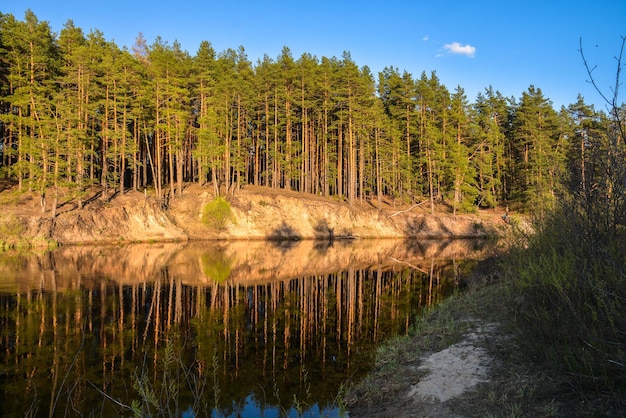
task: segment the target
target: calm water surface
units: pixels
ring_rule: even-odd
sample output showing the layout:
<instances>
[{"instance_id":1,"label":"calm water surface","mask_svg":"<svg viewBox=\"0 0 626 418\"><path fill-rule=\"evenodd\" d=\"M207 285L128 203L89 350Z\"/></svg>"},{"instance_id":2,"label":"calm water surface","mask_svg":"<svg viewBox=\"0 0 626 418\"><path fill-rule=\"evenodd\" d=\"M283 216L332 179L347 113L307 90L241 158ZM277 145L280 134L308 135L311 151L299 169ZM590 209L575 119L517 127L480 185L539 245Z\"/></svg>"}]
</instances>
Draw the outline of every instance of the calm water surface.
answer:
<instances>
[{"instance_id":1,"label":"calm water surface","mask_svg":"<svg viewBox=\"0 0 626 418\"><path fill-rule=\"evenodd\" d=\"M478 241L435 241L366 240L351 242L212 242L64 247L49 253L33 255L0 255L0 416L132 416L132 405L145 416L337 416L341 415L336 400L343 383L360 379L372 368L376 349L388 337L405 334L417 312L451 294L459 280L480 258L485 243Z\"/></svg>"}]
</instances>

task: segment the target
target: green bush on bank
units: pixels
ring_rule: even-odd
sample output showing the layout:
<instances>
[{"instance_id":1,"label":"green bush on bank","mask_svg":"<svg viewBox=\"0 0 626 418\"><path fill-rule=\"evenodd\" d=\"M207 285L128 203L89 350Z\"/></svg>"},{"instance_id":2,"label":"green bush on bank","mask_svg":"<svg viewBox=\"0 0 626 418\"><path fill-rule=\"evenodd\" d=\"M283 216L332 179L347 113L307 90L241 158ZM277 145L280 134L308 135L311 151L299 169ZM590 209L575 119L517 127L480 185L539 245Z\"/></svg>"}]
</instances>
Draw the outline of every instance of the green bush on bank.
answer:
<instances>
[{"instance_id":1,"label":"green bush on bank","mask_svg":"<svg viewBox=\"0 0 626 418\"><path fill-rule=\"evenodd\" d=\"M202 214L202 222L210 228L220 230L225 229L228 223L232 218L232 211L229 203L224 197L217 197L204 206Z\"/></svg>"}]
</instances>

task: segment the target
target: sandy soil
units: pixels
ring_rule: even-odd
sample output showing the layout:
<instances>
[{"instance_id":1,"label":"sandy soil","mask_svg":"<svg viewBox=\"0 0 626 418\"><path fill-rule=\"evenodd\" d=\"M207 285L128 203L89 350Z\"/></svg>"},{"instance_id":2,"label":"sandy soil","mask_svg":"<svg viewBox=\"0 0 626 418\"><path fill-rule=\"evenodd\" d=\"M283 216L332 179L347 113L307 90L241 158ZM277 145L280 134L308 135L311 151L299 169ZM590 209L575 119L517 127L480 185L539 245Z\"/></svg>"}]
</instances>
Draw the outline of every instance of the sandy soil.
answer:
<instances>
[{"instance_id":1,"label":"sandy soil","mask_svg":"<svg viewBox=\"0 0 626 418\"><path fill-rule=\"evenodd\" d=\"M478 384L487 380L492 359L483 347L485 340L495 336L496 324L486 324L478 327L476 331L469 333L464 340L445 349L430 355L423 359L422 365L418 367L418 371L425 373L417 385L413 385L407 394L408 398L414 398L419 401L436 402L444 402L457 397L472 389Z\"/></svg>"},{"instance_id":2,"label":"sandy soil","mask_svg":"<svg viewBox=\"0 0 626 418\"><path fill-rule=\"evenodd\" d=\"M486 348L487 344L498 337L498 325L494 323L483 323L472 320L472 330L465 335L462 340L442 350L421 356L412 361L402 364L398 369L398 387L394 390L396 397L389 396L371 403L361 399L353 399L350 409L350 418L365 417L428 418L442 417L463 418L464 414L459 412L456 404L461 397L471 395L478 385L490 381L495 360ZM386 383L375 380L370 385L386 385Z\"/></svg>"},{"instance_id":3,"label":"sandy soil","mask_svg":"<svg viewBox=\"0 0 626 418\"><path fill-rule=\"evenodd\" d=\"M267 239L416 238L473 238L498 235L504 226L498 211L482 211L477 214L452 216L447 206L439 206L433 215L427 206L387 201L379 208L369 201L358 201L352 206L338 199L254 186L247 186L228 198L232 211L232 217L224 227L219 229L208 227L202 220L203 207L214 199L212 188L193 184L186 185L182 195L171 197L165 204L146 193L130 190L121 195L112 190L103 195L99 188L91 189L83 199L83 207L79 209L77 200L67 193L60 192L55 218L52 217L52 198L49 192L45 203L38 193L18 193L15 185L4 180L0 184L0 217L7 223L12 222L18 224L21 237L55 241L62 244L152 241L178 241L190 239Z\"/></svg>"}]
</instances>

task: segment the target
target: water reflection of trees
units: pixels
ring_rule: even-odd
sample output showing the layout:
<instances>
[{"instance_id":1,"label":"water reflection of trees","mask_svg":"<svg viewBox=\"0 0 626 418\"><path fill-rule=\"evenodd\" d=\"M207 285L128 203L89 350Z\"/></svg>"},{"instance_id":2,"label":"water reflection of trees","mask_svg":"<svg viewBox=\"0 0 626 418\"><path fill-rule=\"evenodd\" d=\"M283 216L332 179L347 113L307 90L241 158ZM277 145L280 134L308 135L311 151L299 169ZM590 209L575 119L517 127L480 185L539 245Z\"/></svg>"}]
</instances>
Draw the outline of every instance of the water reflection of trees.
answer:
<instances>
[{"instance_id":1,"label":"water reflection of trees","mask_svg":"<svg viewBox=\"0 0 626 418\"><path fill-rule=\"evenodd\" d=\"M432 259L419 262L386 263L371 267L354 267L344 271L277 280L244 282L207 280L205 285L189 285L190 279L174 266L165 264L153 280L133 283L108 277L61 276L48 269L41 276L40 287L18 292L0 294L1 355L0 385L7 411L23 415L31 404L40 411L109 411L104 415L121 412L120 407L102 393L127 405L140 397L133 385L143 375L158 389L172 381L163 364L164 351L170 341L178 363L167 366L183 386L177 400L182 411L196 401L184 373L192 373L194 382L203 382L202 403L209 408L217 407L226 414L241 407L241 401L254 399L260 406L278 405L288 410L294 398L322 405L332 402L341 383L364 373L371 365L376 344L389 336L406 333L416 309L433 304L452 290L463 265L461 261ZM231 268L237 263L207 254L201 265L204 269L221 271L230 263ZM222 267L210 267L211 259Z\"/></svg>"}]
</instances>

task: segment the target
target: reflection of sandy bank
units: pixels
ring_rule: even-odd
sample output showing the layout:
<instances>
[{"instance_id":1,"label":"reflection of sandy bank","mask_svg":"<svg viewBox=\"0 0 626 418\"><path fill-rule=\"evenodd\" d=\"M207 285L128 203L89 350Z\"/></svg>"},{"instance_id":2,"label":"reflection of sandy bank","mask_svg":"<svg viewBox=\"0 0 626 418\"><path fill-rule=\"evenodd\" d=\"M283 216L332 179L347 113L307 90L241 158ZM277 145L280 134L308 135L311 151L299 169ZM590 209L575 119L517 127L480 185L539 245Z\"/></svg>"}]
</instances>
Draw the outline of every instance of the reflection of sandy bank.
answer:
<instances>
[{"instance_id":1,"label":"reflection of sandy bank","mask_svg":"<svg viewBox=\"0 0 626 418\"><path fill-rule=\"evenodd\" d=\"M477 240L425 241L384 240L326 241L248 241L136 244L121 246L88 246L64 247L44 255L15 256L9 260L0 257L0 290L19 291L36 288L64 290L95 286L103 278L122 284L131 284L173 278L189 285L203 285L227 281L234 283L256 283L305 276L336 273L350 269L373 267L388 268L400 266L429 270L433 259L443 260L479 257L485 243Z\"/></svg>"},{"instance_id":2,"label":"reflection of sandy bank","mask_svg":"<svg viewBox=\"0 0 626 418\"><path fill-rule=\"evenodd\" d=\"M0 254L0 291L24 291L28 289L53 289L62 290L83 288L92 288L100 284L102 278L127 283L138 283L155 280L168 263L171 256L184 248L185 243L159 243L157 244L134 244L122 246L105 245L95 246L64 246L52 252L41 254L18 255L10 257Z\"/></svg>"},{"instance_id":3,"label":"reflection of sandy bank","mask_svg":"<svg viewBox=\"0 0 626 418\"><path fill-rule=\"evenodd\" d=\"M186 249L183 254L178 254L173 260L178 260L181 255L186 259L195 258L197 263L178 262L169 268L172 273L184 275L188 273L202 281L209 280L225 281L223 271L211 269L210 260L226 260L228 265L221 265L222 270L230 266L230 272L227 279L237 283L259 282L322 274L328 274L353 269L379 266L385 268L397 265L411 265L428 270L432 259L456 259L478 256L483 242L467 240L417 242L398 240L366 240L325 242L305 240L301 241L274 242L270 241L240 241L221 244L192 243ZM193 265L202 266L202 271L192 272ZM219 254L218 258L211 254Z\"/></svg>"}]
</instances>

